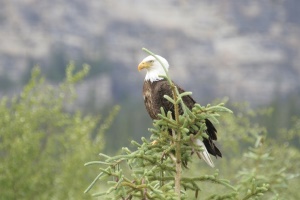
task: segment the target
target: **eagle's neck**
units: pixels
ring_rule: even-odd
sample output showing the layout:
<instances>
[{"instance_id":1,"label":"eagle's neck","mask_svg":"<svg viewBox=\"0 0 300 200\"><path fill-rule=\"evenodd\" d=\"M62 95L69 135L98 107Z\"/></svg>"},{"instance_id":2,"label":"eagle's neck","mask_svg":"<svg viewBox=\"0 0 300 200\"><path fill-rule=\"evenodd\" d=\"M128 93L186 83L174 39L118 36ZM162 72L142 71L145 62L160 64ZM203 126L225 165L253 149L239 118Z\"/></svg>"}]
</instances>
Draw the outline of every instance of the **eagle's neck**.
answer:
<instances>
[{"instance_id":1,"label":"eagle's neck","mask_svg":"<svg viewBox=\"0 0 300 200\"><path fill-rule=\"evenodd\" d=\"M148 70L145 78L145 81L150 81L152 84L154 81L158 81L164 79L163 77L160 77L160 75L166 75L166 73L165 72L160 70L155 69L153 70Z\"/></svg>"}]
</instances>

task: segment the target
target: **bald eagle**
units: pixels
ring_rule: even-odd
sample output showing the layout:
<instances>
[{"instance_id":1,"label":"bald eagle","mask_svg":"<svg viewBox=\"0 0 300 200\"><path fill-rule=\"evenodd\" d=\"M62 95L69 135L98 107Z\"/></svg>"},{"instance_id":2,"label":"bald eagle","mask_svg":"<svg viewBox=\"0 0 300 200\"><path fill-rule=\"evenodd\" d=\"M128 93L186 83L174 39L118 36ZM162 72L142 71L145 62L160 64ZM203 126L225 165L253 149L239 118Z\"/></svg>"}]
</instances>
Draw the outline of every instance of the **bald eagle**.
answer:
<instances>
[{"instance_id":1,"label":"bald eagle","mask_svg":"<svg viewBox=\"0 0 300 200\"><path fill-rule=\"evenodd\" d=\"M166 75L165 71L158 60L157 60L152 56L147 56L138 66L138 70L140 71L144 69L147 71L144 82L143 87L143 96L146 109L148 113L152 119L158 119L158 113L159 115L161 106L166 112L171 111L174 119L174 106L171 102L164 98L164 94L172 97L172 93L171 88L167 80L160 76L162 75ZM216 146L213 141L217 139L217 131L212 123L207 119L205 121L207 127L206 132L209 138L203 138L203 141L197 138L194 142L196 145L201 146L204 150L196 153L211 167L215 167L209 155L210 154L216 157L222 157L220 150ZM184 96L183 100L186 106L191 110L196 102L191 96L190 96ZM158 55L155 56L160 60L168 71L169 65L168 61L164 58ZM185 92L182 88L175 84L177 88L179 93ZM179 114L181 115L184 113L180 107ZM196 134L196 132L192 130L191 134Z\"/></svg>"}]
</instances>

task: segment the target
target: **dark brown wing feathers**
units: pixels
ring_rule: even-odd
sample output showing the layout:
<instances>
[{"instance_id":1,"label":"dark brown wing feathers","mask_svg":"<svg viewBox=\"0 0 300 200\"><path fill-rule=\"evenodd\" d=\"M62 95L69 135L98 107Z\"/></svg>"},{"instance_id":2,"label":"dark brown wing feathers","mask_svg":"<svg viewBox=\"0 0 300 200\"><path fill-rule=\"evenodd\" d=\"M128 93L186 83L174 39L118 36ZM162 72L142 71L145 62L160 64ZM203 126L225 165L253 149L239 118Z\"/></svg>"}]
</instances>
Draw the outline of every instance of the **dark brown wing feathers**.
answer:
<instances>
[{"instance_id":1,"label":"dark brown wing feathers","mask_svg":"<svg viewBox=\"0 0 300 200\"><path fill-rule=\"evenodd\" d=\"M145 81L143 87L143 95L146 108L149 114L152 119L158 119L158 115L160 112L160 107L163 107L166 112L170 110L174 114L174 105L162 96L167 95L172 97L172 92L168 83L166 80L159 80L161 81L156 81L152 83L149 81ZM207 128L206 132L209 137L208 139L204 138L203 142L205 145L209 153L217 157L217 156L222 157L221 151L217 148L213 142L213 140L217 140L217 134L216 136L217 131L212 123L207 119L205 120ZM192 109L195 103L194 99L190 96L184 96L183 99L186 106L190 109ZM178 89L179 93L183 93L185 91L183 89L176 85ZM184 114L183 113L180 107L179 110L180 114Z\"/></svg>"}]
</instances>

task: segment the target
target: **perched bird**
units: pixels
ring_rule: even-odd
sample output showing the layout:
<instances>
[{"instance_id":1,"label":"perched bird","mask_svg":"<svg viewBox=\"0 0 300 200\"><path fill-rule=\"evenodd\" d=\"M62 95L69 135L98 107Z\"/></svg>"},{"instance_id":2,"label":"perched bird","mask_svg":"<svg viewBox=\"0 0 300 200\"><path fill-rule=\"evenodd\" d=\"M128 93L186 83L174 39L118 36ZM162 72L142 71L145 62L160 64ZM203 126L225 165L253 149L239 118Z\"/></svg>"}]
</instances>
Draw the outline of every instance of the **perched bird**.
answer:
<instances>
[{"instance_id":1,"label":"perched bird","mask_svg":"<svg viewBox=\"0 0 300 200\"><path fill-rule=\"evenodd\" d=\"M142 62L138 66L138 70L140 71L144 69L147 71L144 82L143 87L143 95L145 106L149 114L152 119L158 119L158 114L160 114L160 107L162 107L166 112L171 111L174 118L174 106L171 102L164 98L164 94L172 97L172 91L170 86L167 80L159 75L166 75L166 73L159 61L152 56L148 56L142 60ZM197 153L206 163L212 167L214 166L209 154L216 156L223 157L220 151L212 141L217 140L217 131L212 123L207 119L205 121L207 127L206 132L209 138L203 138L203 142L199 139L195 139L194 142L196 145L201 146L204 150ZM192 109L195 103L194 99L190 96L184 96L183 100L186 106L190 109ZM169 65L168 61L164 58L158 55L156 56L163 64L167 71L169 69ZM177 88L179 93L183 93L185 91L175 84ZM179 115L183 114L181 107L179 110ZM191 131L192 134L196 134L196 132Z\"/></svg>"}]
</instances>

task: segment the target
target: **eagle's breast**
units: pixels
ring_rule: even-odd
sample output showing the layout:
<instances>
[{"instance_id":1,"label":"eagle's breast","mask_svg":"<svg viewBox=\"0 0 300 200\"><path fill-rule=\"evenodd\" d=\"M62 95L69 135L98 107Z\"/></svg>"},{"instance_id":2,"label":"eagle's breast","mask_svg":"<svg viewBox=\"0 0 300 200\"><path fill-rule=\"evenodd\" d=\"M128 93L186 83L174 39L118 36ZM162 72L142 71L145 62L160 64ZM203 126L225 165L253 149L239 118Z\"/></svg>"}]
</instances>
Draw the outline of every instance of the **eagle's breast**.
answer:
<instances>
[{"instance_id":1,"label":"eagle's breast","mask_svg":"<svg viewBox=\"0 0 300 200\"><path fill-rule=\"evenodd\" d=\"M145 106L149 114L152 119L157 119L158 117L157 106L155 102L155 94L153 92L154 89L152 83L149 81L145 81L143 87L143 94Z\"/></svg>"}]
</instances>

